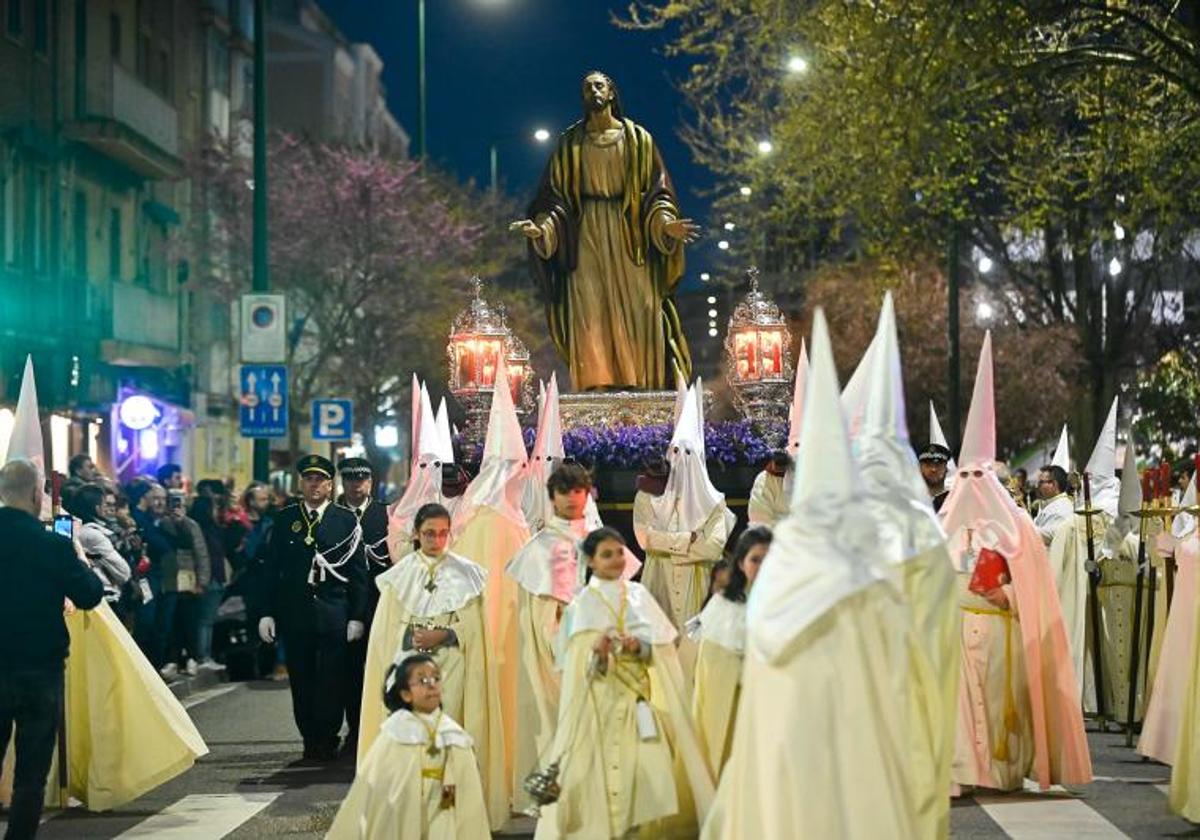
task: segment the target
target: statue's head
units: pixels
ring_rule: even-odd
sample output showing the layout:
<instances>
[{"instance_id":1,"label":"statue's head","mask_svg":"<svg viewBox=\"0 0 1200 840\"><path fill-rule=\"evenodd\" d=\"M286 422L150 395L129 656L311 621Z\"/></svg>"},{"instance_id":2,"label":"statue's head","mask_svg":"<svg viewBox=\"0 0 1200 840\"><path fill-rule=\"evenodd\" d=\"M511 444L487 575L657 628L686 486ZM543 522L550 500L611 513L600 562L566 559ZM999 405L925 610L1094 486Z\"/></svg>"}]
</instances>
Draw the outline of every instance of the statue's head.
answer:
<instances>
[{"instance_id":1,"label":"statue's head","mask_svg":"<svg viewBox=\"0 0 1200 840\"><path fill-rule=\"evenodd\" d=\"M609 76L602 72L593 70L587 73L584 77L581 84L581 95L585 114L601 111L610 106L614 117L621 118L622 114L618 90L615 84Z\"/></svg>"}]
</instances>

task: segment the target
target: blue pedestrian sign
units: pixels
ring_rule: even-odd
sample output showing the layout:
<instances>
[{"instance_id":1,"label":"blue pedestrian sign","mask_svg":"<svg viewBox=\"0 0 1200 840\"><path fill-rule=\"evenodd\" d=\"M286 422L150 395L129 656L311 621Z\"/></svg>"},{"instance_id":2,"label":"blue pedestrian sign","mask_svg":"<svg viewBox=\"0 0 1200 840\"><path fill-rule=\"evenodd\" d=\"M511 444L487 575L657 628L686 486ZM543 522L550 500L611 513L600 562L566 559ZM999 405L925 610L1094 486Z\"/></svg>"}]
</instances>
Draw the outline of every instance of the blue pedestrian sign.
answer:
<instances>
[{"instance_id":1,"label":"blue pedestrian sign","mask_svg":"<svg viewBox=\"0 0 1200 840\"><path fill-rule=\"evenodd\" d=\"M323 399L312 401L312 436L314 441L337 441L350 440L352 436L352 401L348 399Z\"/></svg>"},{"instance_id":2,"label":"blue pedestrian sign","mask_svg":"<svg viewBox=\"0 0 1200 840\"><path fill-rule=\"evenodd\" d=\"M288 381L286 365L241 365L240 370L240 432L243 437L254 438L275 438L286 437L288 433Z\"/></svg>"}]
</instances>

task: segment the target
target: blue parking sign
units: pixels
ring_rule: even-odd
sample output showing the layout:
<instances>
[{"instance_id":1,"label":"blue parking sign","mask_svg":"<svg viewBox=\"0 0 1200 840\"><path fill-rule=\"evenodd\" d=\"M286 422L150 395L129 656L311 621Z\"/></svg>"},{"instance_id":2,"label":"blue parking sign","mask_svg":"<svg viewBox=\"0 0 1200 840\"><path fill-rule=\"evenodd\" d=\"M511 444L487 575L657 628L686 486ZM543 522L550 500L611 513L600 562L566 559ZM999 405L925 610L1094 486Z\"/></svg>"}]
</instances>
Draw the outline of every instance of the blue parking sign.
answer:
<instances>
[{"instance_id":1,"label":"blue parking sign","mask_svg":"<svg viewBox=\"0 0 1200 840\"><path fill-rule=\"evenodd\" d=\"M315 441L337 441L350 440L352 436L352 401L348 399L319 399L312 402L312 436Z\"/></svg>"},{"instance_id":2,"label":"blue parking sign","mask_svg":"<svg viewBox=\"0 0 1200 840\"><path fill-rule=\"evenodd\" d=\"M243 437L254 438L275 438L286 437L288 433L288 379L286 365L241 365L240 370L240 432Z\"/></svg>"}]
</instances>

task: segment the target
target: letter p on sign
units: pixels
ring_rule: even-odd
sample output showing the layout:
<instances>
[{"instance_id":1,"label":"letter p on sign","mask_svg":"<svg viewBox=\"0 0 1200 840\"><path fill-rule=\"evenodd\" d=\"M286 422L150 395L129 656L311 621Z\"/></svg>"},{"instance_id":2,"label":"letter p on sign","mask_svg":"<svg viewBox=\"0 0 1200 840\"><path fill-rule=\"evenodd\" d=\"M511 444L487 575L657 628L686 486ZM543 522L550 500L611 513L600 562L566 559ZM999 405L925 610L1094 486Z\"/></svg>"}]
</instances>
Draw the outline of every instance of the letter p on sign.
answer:
<instances>
[{"instance_id":1,"label":"letter p on sign","mask_svg":"<svg viewBox=\"0 0 1200 840\"><path fill-rule=\"evenodd\" d=\"M319 441L330 441L349 440L352 435L352 401L343 399L313 400L312 413L313 424L312 435L313 439Z\"/></svg>"}]
</instances>

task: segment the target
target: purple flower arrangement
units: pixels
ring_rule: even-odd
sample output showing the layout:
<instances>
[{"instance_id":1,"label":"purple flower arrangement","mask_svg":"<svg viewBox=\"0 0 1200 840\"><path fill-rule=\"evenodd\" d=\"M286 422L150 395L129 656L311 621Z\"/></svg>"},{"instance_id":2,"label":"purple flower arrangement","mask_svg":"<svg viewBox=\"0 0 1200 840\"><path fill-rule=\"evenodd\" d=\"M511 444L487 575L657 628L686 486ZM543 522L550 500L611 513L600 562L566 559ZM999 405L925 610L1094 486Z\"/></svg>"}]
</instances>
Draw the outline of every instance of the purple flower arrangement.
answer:
<instances>
[{"instance_id":1,"label":"purple flower arrangement","mask_svg":"<svg viewBox=\"0 0 1200 840\"><path fill-rule=\"evenodd\" d=\"M568 456L601 470L618 470L640 469L649 457L666 455L673 432L671 424L654 424L642 426L586 427L564 431L564 448ZM709 464L725 468L762 466L772 451L785 446L787 425L777 423L761 425L746 420L705 424L705 441ZM477 463L482 455L482 445L467 443L459 440L460 456L465 463ZM532 449L536 430L529 428L522 430L527 449Z\"/></svg>"}]
</instances>

